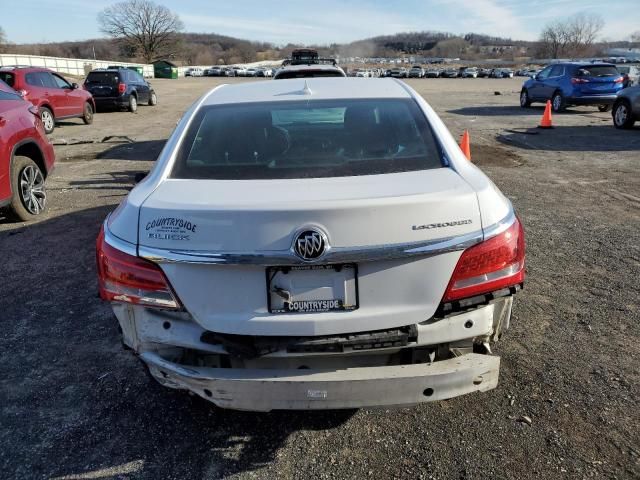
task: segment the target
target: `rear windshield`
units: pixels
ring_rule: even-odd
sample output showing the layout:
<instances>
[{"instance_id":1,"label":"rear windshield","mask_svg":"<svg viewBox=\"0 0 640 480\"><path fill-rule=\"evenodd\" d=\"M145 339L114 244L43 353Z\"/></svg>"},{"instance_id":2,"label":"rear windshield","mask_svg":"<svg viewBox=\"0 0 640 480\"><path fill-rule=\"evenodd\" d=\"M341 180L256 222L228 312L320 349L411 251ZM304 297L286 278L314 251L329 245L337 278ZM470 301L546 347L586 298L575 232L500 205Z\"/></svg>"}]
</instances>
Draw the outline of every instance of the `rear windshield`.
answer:
<instances>
[{"instance_id":1,"label":"rear windshield","mask_svg":"<svg viewBox=\"0 0 640 480\"><path fill-rule=\"evenodd\" d=\"M424 115L414 101L406 99L348 100L276 102L204 107L196 115L181 145L171 177L183 179L268 179L338 177L380 174L431 169L443 167L442 154Z\"/></svg>"},{"instance_id":2,"label":"rear windshield","mask_svg":"<svg viewBox=\"0 0 640 480\"><path fill-rule=\"evenodd\" d=\"M9 72L0 72L0 80L4 81L5 83L11 87L15 86L14 85L15 80L14 78L14 74Z\"/></svg>"},{"instance_id":3,"label":"rear windshield","mask_svg":"<svg viewBox=\"0 0 640 480\"><path fill-rule=\"evenodd\" d=\"M599 66L585 66L581 67L578 71L578 76L596 77L600 77L619 76L620 74L616 67L612 66L601 65Z\"/></svg>"},{"instance_id":4,"label":"rear windshield","mask_svg":"<svg viewBox=\"0 0 640 480\"><path fill-rule=\"evenodd\" d=\"M86 80L86 84L104 84L111 85L119 83L119 77L117 72L90 72Z\"/></svg>"}]
</instances>

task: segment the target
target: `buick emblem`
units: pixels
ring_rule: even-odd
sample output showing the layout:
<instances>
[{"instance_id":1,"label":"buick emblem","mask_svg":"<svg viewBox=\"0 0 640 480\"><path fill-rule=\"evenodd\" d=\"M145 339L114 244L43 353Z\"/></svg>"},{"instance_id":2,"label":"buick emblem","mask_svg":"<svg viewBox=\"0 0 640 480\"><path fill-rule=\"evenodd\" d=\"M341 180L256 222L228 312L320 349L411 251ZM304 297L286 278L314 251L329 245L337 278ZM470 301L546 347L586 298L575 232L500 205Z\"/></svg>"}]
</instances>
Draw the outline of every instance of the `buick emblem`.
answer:
<instances>
[{"instance_id":1,"label":"buick emblem","mask_svg":"<svg viewBox=\"0 0 640 480\"><path fill-rule=\"evenodd\" d=\"M313 229L301 231L294 240L293 250L297 256L304 260L313 260L318 258L324 254L328 246L328 243L325 235L320 231Z\"/></svg>"}]
</instances>

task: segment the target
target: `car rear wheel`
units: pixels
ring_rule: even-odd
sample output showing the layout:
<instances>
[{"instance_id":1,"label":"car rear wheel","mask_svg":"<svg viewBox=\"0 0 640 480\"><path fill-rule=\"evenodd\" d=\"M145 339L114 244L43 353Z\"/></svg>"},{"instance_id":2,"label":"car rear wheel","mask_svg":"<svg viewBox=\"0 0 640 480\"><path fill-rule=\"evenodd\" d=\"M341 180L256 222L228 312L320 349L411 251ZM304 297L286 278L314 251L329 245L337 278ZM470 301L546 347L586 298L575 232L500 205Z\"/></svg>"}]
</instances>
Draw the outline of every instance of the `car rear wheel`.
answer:
<instances>
[{"instance_id":1,"label":"car rear wheel","mask_svg":"<svg viewBox=\"0 0 640 480\"><path fill-rule=\"evenodd\" d=\"M41 214L46 210L46 195L44 175L36 163L28 157L20 156L14 156L11 168L11 183L13 194L10 206L11 212L16 218L22 221L28 221Z\"/></svg>"},{"instance_id":2,"label":"car rear wheel","mask_svg":"<svg viewBox=\"0 0 640 480\"><path fill-rule=\"evenodd\" d=\"M130 95L128 105L128 109L130 112L135 113L137 110L137 99L134 94Z\"/></svg>"},{"instance_id":3,"label":"car rear wheel","mask_svg":"<svg viewBox=\"0 0 640 480\"><path fill-rule=\"evenodd\" d=\"M148 103L149 106L156 106L157 104L157 97L155 93L156 92L151 92Z\"/></svg>"},{"instance_id":4,"label":"car rear wheel","mask_svg":"<svg viewBox=\"0 0 640 480\"><path fill-rule=\"evenodd\" d=\"M614 105L612 113L613 120L615 128L624 129L628 129L632 128L635 122L632 113L630 105L626 100L621 100Z\"/></svg>"},{"instance_id":5,"label":"car rear wheel","mask_svg":"<svg viewBox=\"0 0 640 480\"><path fill-rule=\"evenodd\" d=\"M606 112L610 110L611 108L611 106L609 105L599 105L598 108L599 111L602 112Z\"/></svg>"},{"instance_id":6,"label":"car rear wheel","mask_svg":"<svg viewBox=\"0 0 640 480\"><path fill-rule=\"evenodd\" d=\"M528 92L525 88L521 91L520 98L520 105L523 109L524 108L530 107L531 103L531 101L529 97Z\"/></svg>"},{"instance_id":7,"label":"car rear wheel","mask_svg":"<svg viewBox=\"0 0 640 480\"><path fill-rule=\"evenodd\" d=\"M559 92L555 92L551 100L552 106L553 111L557 113L563 111L565 108L565 102L563 97L561 93Z\"/></svg>"},{"instance_id":8,"label":"car rear wheel","mask_svg":"<svg viewBox=\"0 0 640 480\"><path fill-rule=\"evenodd\" d=\"M55 127L55 119L51 110L47 107L40 107L40 117L44 126L45 133L48 134L52 133Z\"/></svg>"},{"instance_id":9,"label":"car rear wheel","mask_svg":"<svg viewBox=\"0 0 640 480\"><path fill-rule=\"evenodd\" d=\"M88 125L92 124L94 112L93 107L89 102L86 102L84 106L83 114L82 118L84 123Z\"/></svg>"}]
</instances>

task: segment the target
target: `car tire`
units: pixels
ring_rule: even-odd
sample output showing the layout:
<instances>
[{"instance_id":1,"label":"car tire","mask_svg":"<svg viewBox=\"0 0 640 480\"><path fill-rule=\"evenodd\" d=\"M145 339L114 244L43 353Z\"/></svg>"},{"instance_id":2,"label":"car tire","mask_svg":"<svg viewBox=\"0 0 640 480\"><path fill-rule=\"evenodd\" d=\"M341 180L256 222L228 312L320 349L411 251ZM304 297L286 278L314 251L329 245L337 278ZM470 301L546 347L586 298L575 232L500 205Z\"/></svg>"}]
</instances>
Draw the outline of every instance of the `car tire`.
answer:
<instances>
[{"instance_id":1,"label":"car tire","mask_svg":"<svg viewBox=\"0 0 640 480\"><path fill-rule=\"evenodd\" d=\"M128 107L128 111L132 113L136 113L138 107L137 103L137 99L135 95L131 94L129 97Z\"/></svg>"},{"instance_id":2,"label":"car tire","mask_svg":"<svg viewBox=\"0 0 640 480\"><path fill-rule=\"evenodd\" d=\"M52 111L47 107L40 107L40 117L42 121L44 128L46 134L51 134L55 127L55 118Z\"/></svg>"},{"instance_id":3,"label":"car tire","mask_svg":"<svg viewBox=\"0 0 640 480\"><path fill-rule=\"evenodd\" d=\"M83 114L82 119L85 124L88 125L93 123L94 110L93 107L90 102L86 102L84 106Z\"/></svg>"},{"instance_id":4,"label":"car tire","mask_svg":"<svg viewBox=\"0 0 640 480\"><path fill-rule=\"evenodd\" d=\"M151 106L156 106L157 104L157 96L155 92L151 92L149 98L148 105Z\"/></svg>"},{"instance_id":5,"label":"car tire","mask_svg":"<svg viewBox=\"0 0 640 480\"><path fill-rule=\"evenodd\" d=\"M630 103L626 100L620 100L615 103L612 110L612 114L613 122L615 127L621 129L628 129L632 128L635 122L633 117L631 108Z\"/></svg>"},{"instance_id":6,"label":"car tire","mask_svg":"<svg viewBox=\"0 0 640 480\"><path fill-rule=\"evenodd\" d=\"M523 88L520 94L520 106L523 108L527 108L531 106L531 101L527 90Z\"/></svg>"},{"instance_id":7,"label":"car tire","mask_svg":"<svg viewBox=\"0 0 640 480\"><path fill-rule=\"evenodd\" d=\"M599 111L602 112L607 112L611 109L611 105L599 105L598 108Z\"/></svg>"},{"instance_id":8,"label":"car tire","mask_svg":"<svg viewBox=\"0 0 640 480\"><path fill-rule=\"evenodd\" d=\"M15 156L11 164L10 178L13 195L9 207L11 216L20 221L29 221L40 215L46 211L46 195L44 175L40 168L32 159L22 156Z\"/></svg>"},{"instance_id":9,"label":"car tire","mask_svg":"<svg viewBox=\"0 0 640 480\"><path fill-rule=\"evenodd\" d=\"M555 92L552 97L551 99L552 109L555 113L558 113L564 111L566 107L564 98L560 92Z\"/></svg>"}]
</instances>

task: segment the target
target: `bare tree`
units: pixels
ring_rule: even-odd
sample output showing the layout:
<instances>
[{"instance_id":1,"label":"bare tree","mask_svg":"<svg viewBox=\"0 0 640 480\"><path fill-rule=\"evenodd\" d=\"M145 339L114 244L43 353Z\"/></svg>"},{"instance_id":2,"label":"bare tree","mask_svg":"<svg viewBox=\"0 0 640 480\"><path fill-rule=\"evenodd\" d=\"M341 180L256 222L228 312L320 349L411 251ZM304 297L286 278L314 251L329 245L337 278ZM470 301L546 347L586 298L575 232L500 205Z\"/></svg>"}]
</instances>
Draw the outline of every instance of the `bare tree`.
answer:
<instances>
[{"instance_id":1,"label":"bare tree","mask_svg":"<svg viewBox=\"0 0 640 480\"><path fill-rule=\"evenodd\" d=\"M108 7L98 14L98 22L102 31L125 44L130 49L136 52L147 63L176 53L179 49L179 40L177 33L184 28L179 17L168 9L149 0L127 0Z\"/></svg>"},{"instance_id":2,"label":"bare tree","mask_svg":"<svg viewBox=\"0 0 640 480\"><path fill-rule=\"evenodd\" d=\"M570 57L588 54L596 40L604 25L604 21L600 15L596 14L580 13L563 20L557 20L546 25L541 34L539 42L542 55L557 58L564 56Z\"/></svg>"},{"instance_id":3,"label":"bare tree","mask_svg":"<svg viewBox=\"0 0 640 480\"><path fill-rule=\"evenodd\" d=\"M6 34L5 33L2 27L0 27L0 52L1 54L4 50L4 47L7 42Z\"/></svg>"},{"instance_id":4,"label":"bare tree","mask_svg":"<svg viewBox=\"0 0 640 480\"><path fill-rule=\"evenodd\" d=\"M640 30L635 32L630 36L631 42L636 43L640 43Z\"/></svg>"}]
</instances>

